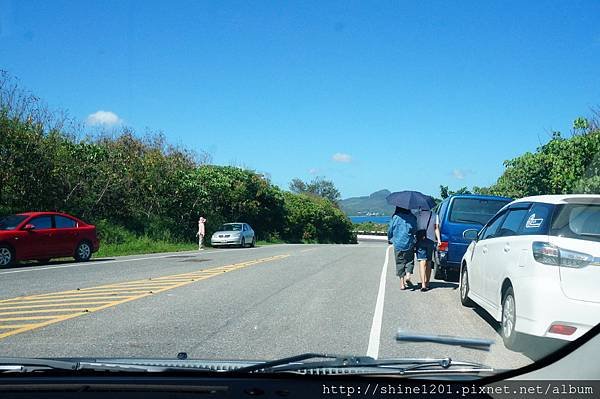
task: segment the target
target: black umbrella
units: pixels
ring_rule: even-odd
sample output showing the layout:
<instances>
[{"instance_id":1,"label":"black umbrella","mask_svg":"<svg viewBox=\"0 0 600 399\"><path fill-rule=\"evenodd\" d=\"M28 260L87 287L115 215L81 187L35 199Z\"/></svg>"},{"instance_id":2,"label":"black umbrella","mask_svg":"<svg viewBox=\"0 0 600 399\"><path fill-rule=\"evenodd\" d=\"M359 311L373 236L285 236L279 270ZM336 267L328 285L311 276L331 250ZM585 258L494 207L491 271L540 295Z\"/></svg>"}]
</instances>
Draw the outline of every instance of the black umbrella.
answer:
<instances>
[{"instance_id":1,"label":"black umbrella","mask_svg":"<svg viewBox=\"0 0 600 399\"><path fill-rule=\"evenodd\" d=\"M386 198L388 204L392 205L409 210L414 209L430 210L437 205L436 204L432 197L425 195L420 192L416 191L402 191L389 194Z\"/></svg>"}]
</instances>

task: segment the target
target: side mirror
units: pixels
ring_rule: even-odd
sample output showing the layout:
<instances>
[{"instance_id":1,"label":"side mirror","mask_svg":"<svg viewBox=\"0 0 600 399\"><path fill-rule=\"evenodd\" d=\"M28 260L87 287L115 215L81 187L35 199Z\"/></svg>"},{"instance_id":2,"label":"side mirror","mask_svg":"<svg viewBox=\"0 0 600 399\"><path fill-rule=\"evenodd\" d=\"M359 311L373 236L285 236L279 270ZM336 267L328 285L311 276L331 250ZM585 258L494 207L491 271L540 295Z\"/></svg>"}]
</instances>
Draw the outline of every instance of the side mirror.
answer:
<instances>
[{"instance_id":1,"label":"side mirror","mask_svg":"<svg viewBox=\"0 0 600 399\"><path fill-rule=\"evenodd\" d=\"M479 231L475 229L468 229L463 232L463 238L470 241L474 241L477 240Z\"/></svg>"},{"instance_id":2,"label":"side mirror","mask_svg":"<svg viewBox=\"0 0 600 399\"><path fill-rule=\"evenodd\" d=\"M31 231L35 229L35 226L32 224L26 224L23 229L23 230L27 231Z\"/></svg>"}]
</instances>

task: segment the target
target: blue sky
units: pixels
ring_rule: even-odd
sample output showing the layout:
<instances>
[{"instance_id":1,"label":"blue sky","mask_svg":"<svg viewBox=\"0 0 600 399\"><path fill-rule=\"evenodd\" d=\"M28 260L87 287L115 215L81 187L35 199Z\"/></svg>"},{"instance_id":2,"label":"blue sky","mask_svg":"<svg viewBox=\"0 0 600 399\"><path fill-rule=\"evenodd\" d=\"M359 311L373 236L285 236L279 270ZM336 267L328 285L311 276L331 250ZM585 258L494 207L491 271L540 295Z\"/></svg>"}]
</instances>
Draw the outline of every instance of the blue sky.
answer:
<instances>
[{"instance_id":1,"label":"blue sky","mask_svg":"<svg viewBox=\"0 0 600 399\"><path fill-rule=\"evenodd\" d=\"M293 177L308 179L319 175L334 180L344 197L364 195L385 187L391 190L414 189L437 195L439 184L455 187L492 184L503 170L502 161L535 149L554 130L569 131L573 119L600 105L600 1L491 2L311 1L292 2L200 1L157 2L143 1L0 1L0 67L20 79L22 86L44 99L53 108L67 109L74 117L108 128L124 124L142 133L147 129L164 131L170 142L211 154L215 163L238 165L269 173L275 183L285 188Z\"/></svg>"}]
</instances>

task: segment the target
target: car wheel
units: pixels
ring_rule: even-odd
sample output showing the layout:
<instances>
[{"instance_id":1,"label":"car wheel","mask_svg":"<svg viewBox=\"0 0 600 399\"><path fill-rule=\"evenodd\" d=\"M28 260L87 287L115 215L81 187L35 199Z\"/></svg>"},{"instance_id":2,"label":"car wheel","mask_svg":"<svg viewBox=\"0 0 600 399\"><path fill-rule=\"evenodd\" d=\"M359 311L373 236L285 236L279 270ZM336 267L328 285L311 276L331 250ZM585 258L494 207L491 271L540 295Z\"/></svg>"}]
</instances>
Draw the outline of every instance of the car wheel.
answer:
<instances>
[{"instance_id":1,"label":"car wheel","mask_svg":"<svg viewBox=\"0 0 600 399\"><path fill-rule=\"evenodd\" d=\"M14 254L10 247L9 247L5 245L0 245L0 267L10 266L14 261Z\"/></svg>"},{"instance_id":2,"label":"car wheel","mask_svg":"<svg viewBox=\"0 0 600 399\"><path fill-rule=\"evenodd\" d=\"M75 252L75 256L74 257L76 261L88 261L91 257L92 253L92 249L90 244L86 241L81 241L78 245Z\"/></svg>"},{"instance_id":3,"label":"car wheel","mask_svg":"<svg viewBox=\"0 0 600 399\"><path fill-rule=\"evenodd\" d=\"M515 331L516 315L516 302L513 289L514 288L510 287L505 292L502 303L502 313L500 329L504 344L506 348L511 349L516 348L520 333Z\"/></svg>"},{"instance_id":4,"label":"car wheel","mask_svg":"<svg viewBox=\"0 0 600 399\"><path fill-rule=\"evenodd\" d=\"M244 248L246 246L245 239L243 236L240 243L240 248Z\"/></svg>"},{"instance_id":5,"label":"car wheel","mask_svg":"<svg viewBox=\"0 0 600 399\"><path fill-rule=\"evenodd\" d=\"M472 307L474 304L468 296L470 287L469 285L468 272L466 267L463 267L462 269L460 281L460 299L462 305L468 307Z\"/></svg>"},{"instance_id":6,"label":"car wheel","mask_svg":"<svg viewBox=\"0 0 600 399\"><path fill-rule=\"evenodd\" d=\"M251 247L254 248L256 244L256 239L254 236L251 243Z\"/></svg>"}]
</instances>

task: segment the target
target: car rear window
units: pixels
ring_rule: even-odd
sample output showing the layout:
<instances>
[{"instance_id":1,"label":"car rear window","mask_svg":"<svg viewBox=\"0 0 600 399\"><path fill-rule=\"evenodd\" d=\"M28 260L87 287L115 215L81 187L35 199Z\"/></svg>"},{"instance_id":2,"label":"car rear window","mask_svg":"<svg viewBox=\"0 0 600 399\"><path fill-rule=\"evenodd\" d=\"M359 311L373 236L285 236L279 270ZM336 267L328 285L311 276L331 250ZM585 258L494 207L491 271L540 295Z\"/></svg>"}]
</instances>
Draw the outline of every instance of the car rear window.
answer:
<instances>
[{"instance_id":1,"label":"car rear window","mask_svg":"<svg viewBox=\"0 0 600 399\"><path fill-rule=\"evenodd\" d=\"M13 230L28 216L18 215L11 215L0 218L0 230Z\"/></svg>"},{"instance_id":2,"label":"car rear window","mask_svg":"<svg viewBox=\"0 0 600 399\"><path fill-rule=\"evenodd\" d=\"M449 220L456 223L475 224L485 225L503 206L510 202L506 200L499 200L472 198L455 198L452 204L449 213Z\"/></svg>"},{"instance_id":3,"label":"car rear window","mask_svg":"<svg viewBox=\"0 0 600 399\"><path fill-rule=\"evenodd\" d=\"M74 220L66 217L60 216L55 216L55 224L56 228L73 228L77 227L77 222Z\"/></svg>"},{"instance_id":4,"label":"car rear window","mask_svg":"<svg viewBox=\"0 0 600 399\"><path fill-rule=\"evenodd\" d=\"M559 206L553 220L550 235L592 241L600 241L600 204L568 204Z\"/></svg>"}]
</instances>

